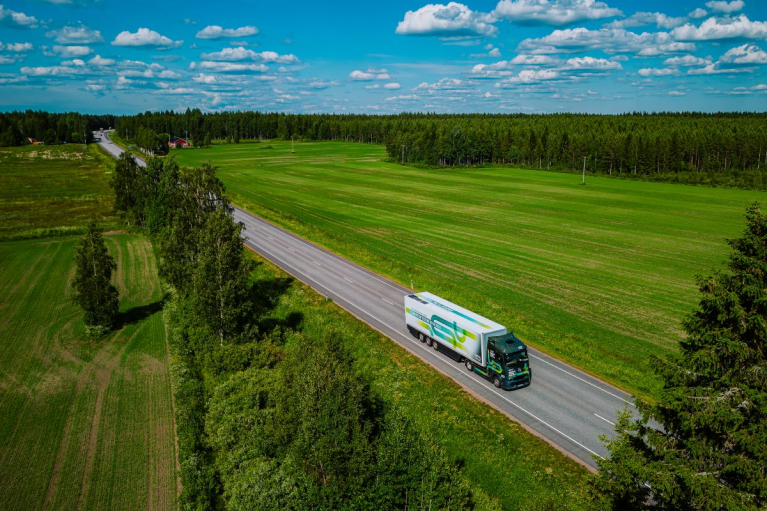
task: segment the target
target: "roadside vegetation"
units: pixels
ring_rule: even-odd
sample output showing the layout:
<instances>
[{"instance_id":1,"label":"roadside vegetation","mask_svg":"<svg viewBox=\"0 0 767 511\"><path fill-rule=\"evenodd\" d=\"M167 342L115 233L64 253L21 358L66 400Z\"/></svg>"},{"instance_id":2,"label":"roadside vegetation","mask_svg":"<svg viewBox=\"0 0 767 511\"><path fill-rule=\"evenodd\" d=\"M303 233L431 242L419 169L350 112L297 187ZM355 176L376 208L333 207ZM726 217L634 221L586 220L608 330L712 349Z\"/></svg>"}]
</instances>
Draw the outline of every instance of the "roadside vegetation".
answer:
<instances>
[{"instance_id":1,"label":"roadside vegetation","mask_svg":"<svg viewBox=\"0 0 767 511\"><path fill-rule=\"evenodd\" d=\"M228 509L544 509L576 509L580 501L587 470L461 391L459 386L419 362L408 353L281 272L245 251L240 235L241 226L233 222L223 186L210 166L179 168L173 159L150 159L145 172L128 155L118 161L115 179L116 203L125 209L122 213L156 237L161 273L173 290L165 313L172 345L182 482L181 506L213 510L222 499Z\"/></svg>"},{"instance_id":2,"label":"roadside vegetation","mask_svg":"<svg viewBox=\"0 0 767 511\"><path fill-rule=\"evenodd\" d=\"M290 142L272 141L273 150L262 151L263 144L222 145L176 153L179 164L193 166L209 160L220 166L220 175L238 205L410 287L429 290L509 326L530 344L628 390L650 398L660 389L660 382L647 367L650 355L662 356L675 350L682 331L679 321L695 302L694 276L718 264L727 249L721 241L738 233L743 207L763 193L651 183L642 183L589 177L585 187L572 175L515 169L415 169L384 162L382 149L371 144L300 143L293 154Z\"/></svg>"},{"instance_id":3,"label":"roadside vegetation","mask_svg":"<svg viewBox=\"0 0 767 511\"><path fill-rule=\"evenodd\" d=\"M110 174L115 162L94 145L70 144L54 146L29 146L0 149L0 240L78 233L84 232L89 221L96 220L100 228L114 227L119 221L113 210L113 196L109 187Z\"/></svg>"}]
</instances>

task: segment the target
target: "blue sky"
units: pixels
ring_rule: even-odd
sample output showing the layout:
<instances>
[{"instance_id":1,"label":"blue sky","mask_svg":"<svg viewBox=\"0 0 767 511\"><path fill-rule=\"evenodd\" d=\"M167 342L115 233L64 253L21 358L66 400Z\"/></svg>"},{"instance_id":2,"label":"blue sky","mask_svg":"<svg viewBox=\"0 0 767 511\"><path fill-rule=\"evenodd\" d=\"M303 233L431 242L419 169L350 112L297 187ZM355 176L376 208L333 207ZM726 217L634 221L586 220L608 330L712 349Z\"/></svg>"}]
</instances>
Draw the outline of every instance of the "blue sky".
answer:
<instances>
[{"instance_id":1,"label":"blue sky","mask_svg":"<svg viewBox=\"0 0 767 511\"><path fill-rule=\"evenodd\" d=\"M0 0L0 110L33 109L95 113L134 113L146 110L200 108L204 111L250 109L293 112L388 113L407 111L464 112L577 112L767 110L767 5L764 0L680 1L511 0L428 3L420 1L334 2L164 2L101 0Z\"/></svg>"}]
</instances>

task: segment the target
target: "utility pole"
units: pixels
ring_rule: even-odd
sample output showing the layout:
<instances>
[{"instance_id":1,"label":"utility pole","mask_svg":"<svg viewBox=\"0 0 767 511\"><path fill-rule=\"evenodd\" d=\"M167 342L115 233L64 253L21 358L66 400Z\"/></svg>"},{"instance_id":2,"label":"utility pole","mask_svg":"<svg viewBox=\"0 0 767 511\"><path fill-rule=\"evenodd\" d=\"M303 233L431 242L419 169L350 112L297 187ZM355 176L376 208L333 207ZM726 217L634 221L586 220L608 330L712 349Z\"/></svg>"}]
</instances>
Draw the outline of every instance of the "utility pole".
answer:
<instances>
[{"instance_id":1,"label":"utility pole","mask_svg":"<svg viewBox=\"0 0 767 511\"><path fill-rule=\"evenodd\" d=\"M292 151L293 155L295 153L294 146L294 138L295 137L291 136L291 143Z\"/></svg>"},{"instance_id":2,"label":"utility pole","mask_svg":"<svg viewBox=\"0 0 767 511\"><path fill-rule=\"evenodd\" d=\"M582 185L585 185L585 177L586 165L586 161L587 157L585 156L584 155L583 172L583 178Z\"/></svg>"}]
</instances>

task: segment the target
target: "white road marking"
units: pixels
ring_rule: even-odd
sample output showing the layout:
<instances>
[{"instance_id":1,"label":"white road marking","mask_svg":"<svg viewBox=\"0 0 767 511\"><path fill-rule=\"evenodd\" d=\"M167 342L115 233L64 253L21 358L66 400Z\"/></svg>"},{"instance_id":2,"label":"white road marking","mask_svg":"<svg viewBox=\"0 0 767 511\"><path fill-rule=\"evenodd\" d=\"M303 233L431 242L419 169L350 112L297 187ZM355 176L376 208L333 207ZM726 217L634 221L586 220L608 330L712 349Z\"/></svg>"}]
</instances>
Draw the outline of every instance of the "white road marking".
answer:
<instances>
[{"instance_id":1,"label":"white road marking","mask_svg":"<svg viewBox=\"0 0 767 511\"><path fill-rule=\"evenodd\" d=\"M502 395L493 388L476 378L472 378L471 381L480 385L510 404L520 410L558 434L596 456L604 459L601 455L569 436L509 399ZM427 352L432 353L432 351L419 343L415 338L410 338L395 328L346 299L341 297L342 300L353 306L366 315L380 323L418 347ZM281 261L284 265L289 267L309 280L315 282L318 286L323 288L332 293L330 289L316 281L316 280L297 269L285 261ZM265 249L260 249L278 260L280 259ZM446 365L444 360L438 357L430 359L437 360ZM457 373L464 378L469 379L464 372Z\"/></svg>"},{"instance_id":2,"label":"white road marking","mask_svg":"<svg viewBox=\"0 0 767 511\"><path fill-rule=\"evenodd\" d=\"M383 301L387 302L388 303L393 306L395 306L395 304L387 299L382 297L381 297Z\"/></svg>"},{"instance_id":3,"label":"white road marking","mask_svg":"<svg viewBox=\"0 0 767 511\"><path fill-rule=\"evenodd\" d=\"M276 241L274 237L267 235L267 239L268 238L273 241Z\"/></svg>"},{"instance_id":4,"label":"white road marking","mask_svg":"<svg viewBox=\"0 0 767 511\"><path fill-rule=\"evenodd\" d=\"M614 426L615 426L615 423L606 419L603 417L595 413L592 415L594 415L600 419Z\"/></svg>"},{"instance_id":5,"label":"white road marking","mask_svg":"<svg viewBox=\"0 0 767 511\"><path fill-rule=\"evenodd\" d=\"M345 277L341 277L348 282L353 284L354 282L351 280Z\"/></svg>"},{"instance_id":6,"label":"white road marking","mask_svg":"<svg viewBox=\"0 0 767 511\"><path fill-rule=\"evenodd\" d=\"M296 252L292 247L288 247L288 248L290 251L295 253Z\"/></svg>"},{"instance_id":7,"label":"white road marking","mask_svg":"<svg viewBox=\"0 0 767 511\"><path fill-rule=\"evenodd\" d=\"M633 403L620 396L606 390L588 381L559 367L551 363L540 357L530 354L529 356L549 365L567 374L572 377L577 379L605 393L614 397L631 405L631 406L635 406Z\"/></svg>"},{"instance_id":8,"label":"white road marking","mask_svg":"<svg viewBox=\"0 0 767 511\"><path fill-rule=\"evenodd\" d=\"M321 263L320 263L317 261L313 259L312 258L312 262L319 266L322 266Z\"/></svg>"}]
</instances>

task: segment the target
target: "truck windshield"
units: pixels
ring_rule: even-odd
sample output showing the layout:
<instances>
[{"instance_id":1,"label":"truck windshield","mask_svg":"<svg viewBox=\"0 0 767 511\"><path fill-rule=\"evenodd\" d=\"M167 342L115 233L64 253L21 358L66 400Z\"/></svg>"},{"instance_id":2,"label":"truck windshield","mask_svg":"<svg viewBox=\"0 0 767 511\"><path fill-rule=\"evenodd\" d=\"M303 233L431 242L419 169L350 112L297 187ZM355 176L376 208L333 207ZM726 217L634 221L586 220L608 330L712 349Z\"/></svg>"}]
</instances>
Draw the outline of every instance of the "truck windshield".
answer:
<instances>
[{"instance_id":1,"label":"truck windshield","mask_svg":"<svg viewBox=\"0 0 767 511\"><path fill-rule=\"evenodd\" d=\"M528 360L528 354L526 350L521 350L515 353L511 353L506 355L506 363L508 367L515 366L520 363Z\"/></svg>"}]
</instances>

